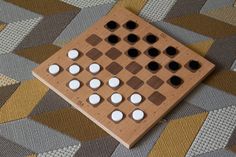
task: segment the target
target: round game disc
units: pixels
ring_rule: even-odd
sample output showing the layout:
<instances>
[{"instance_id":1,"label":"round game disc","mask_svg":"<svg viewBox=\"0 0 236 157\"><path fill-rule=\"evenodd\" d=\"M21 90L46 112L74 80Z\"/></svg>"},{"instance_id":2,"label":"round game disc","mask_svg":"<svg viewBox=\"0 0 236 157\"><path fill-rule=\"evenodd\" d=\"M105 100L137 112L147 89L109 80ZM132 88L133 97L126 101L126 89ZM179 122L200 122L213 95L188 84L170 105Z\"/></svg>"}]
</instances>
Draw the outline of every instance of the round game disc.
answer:
<instances>
[{"instance_id":1,"label":"round game disc","mask_svg":"<svg viewBox=\"0 0 236 157\"><path fill-rule=\"evenodd\" d=\"M77 50L73 49L68 52L68 57L71 59L75 59L79 56L79 52Z\"/></svg>"},{"instance_id":2,"label":"round game disc","mask_svg":"<svg viewBox=\"0 0 236 157\"><path fill-rule=\"evenodd\" d=\"M53 64L51 65L50 65L48 70L50 74L55 75L59 73L60 69L60 68L57 64Z\"/></svg>"},{"instance_id":3,"label":"round game disc","mask_svg":"<svg viewBox=\"0 0 236 157\"><path fill-rule=\"evenodd\" d=\"M116 122L118 122L122 120L123 118L123 113L121 111L115 110L117 111L113 111L111 115L111 119Z\"/></svg>"},{"instance_id":4,"label":"round game disc","mask_svg":"<svg viewBox=\"0 0 236 157\"><path fill-rule=\"evenodd\" d=\"M93 79L89 82L89 86L94 89L96 89L100 87L101 85L101 81L98 79Z\"/></svg>"},{"instance_id":5,"label":"round game disc","mask_svg":"<svg viewBox=\"0 0 236 157\"><path fill-rule=\"evenodd\" d=\"M72 90L77 90L80 86L80 82L77 80L71 80L69 83L69 88Z\"/></svg>"},{"instance_id":6,"label":"round game disc","mask_svg":"<svg viewBox=\"0 0 236 157\"><path fill-rule=\"evenodd\" d=\"M101 98L98 94L92 94L91 96L90 94L89 100L90 104L95 105L97 105L99 102L100 104Z\"/></svg>"},{"instance_id":7,"label":"round game disc","mask_svg":"<svg viewBox=\"0 0 236 157\"><path fill-rule=\"evenodd\" d=\"M122 100L123 99L121 94L117 93L113 93L115 94L112 94L111 98L111 102L114 104L119 104Z\"/></svg>"},{"instance_id":8,"label":"round game disc","mask_svg":"<svg viewBox=\"0 0 236 157\"><path fill-rule=\"evenodd\" d=\"M119 86L120 84L120 80L118 78L114 77L109 79L108 83L110 87L115 88Z\"/></svg>"},{"instance_id":9,"label":"round game disc","mask_svg":"<svg viewBox=\"0 0 236 157\"><path fill-rule=\"evenodd\" d=\"M69 72L73 75L78 74L80 71L80 67L79 66L74 64L75 65L71 65L69 68Z\"/></svg>"},{"instance_id":10,"label":"round game disc","mask_svg":"<svg viewBox=\"0 0 236 157\"><path fill-rule=\"evenodd\" d=\"M133 110L132 117L133 119L137 121L139 121L143 119L144 117L144 112L142 110L138 109L137 108L134 112Z\"/></svg>"},{"instance_id":11,"label":"round game disc","mask_svg":"<svg viewBox=\"0 0 236 157\"><path fill-rule=\"evenodd\" d=\"M96 63L94 63L89 66L89 71L94 74L99 72L100 70L100 65Z\"/></svg>"},{"instance_id":12,"label":"round game disc","mask_svg":"<svg viewBox=\"0 0 236 157\"><path fill-rule=\"evenodd\" d=\"M139 104L142 100L142 96L140 94L136 93L135 93L131 95L130 100L133 104Z\"/></svg>"}]
</instances>

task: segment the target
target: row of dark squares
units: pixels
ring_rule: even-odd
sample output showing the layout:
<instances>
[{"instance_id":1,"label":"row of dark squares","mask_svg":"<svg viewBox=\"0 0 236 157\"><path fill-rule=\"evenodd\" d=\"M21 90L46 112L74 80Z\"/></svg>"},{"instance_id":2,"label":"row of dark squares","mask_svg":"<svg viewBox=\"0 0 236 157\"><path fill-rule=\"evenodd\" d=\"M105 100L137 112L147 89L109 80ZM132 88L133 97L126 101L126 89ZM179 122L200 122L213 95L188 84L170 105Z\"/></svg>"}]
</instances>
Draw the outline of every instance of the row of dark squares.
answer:
<instances>
[{"instance_id":1,"label":"row of dark squares","mask_svg":"<svg viewBox=\"0 0 236 157\"><path fill-rule=\"evenodd\" d=\"M113 60L114 60L121 56L122 54L123 53L114 47L111 47L105 54L106 56ZM87 56L91 59L93 60L97 60L98 58L102 56L103 53L97 49L95 48L93 48L87 52L86 55ZM126 55L132 59L136 59L139 55L140 57L141 52L137 49L133 47L131 47L125 52L125 56ZM161 52L157 49L154 47L150 47L143 53L146 55L152 59L153 59L158 56ZM164 52L164 54L168 55L171 59L172 58L177 54L177 50L176 49L174 54L172 49L172 51L169 50L173 48L172 47L168 47Z\"/></svg>"},{"instance_id":2,"label":"row of dark squares","mask_svg":"<svg viewBox=\"0 0 236 157\"><path fill-rule=\"evenodd\" d=\"M131 62L124 68L133 74L137 74L138 72L142 70L143 66L136 62L134 61ZM154 74L158 72L162 67L158 62L154 61L151 61L144 66L144 67L152 73ZM117 75L123 68L120 64L116 62L113 62L107 66L106 69L108 71L114 75ZM196 72L200 67L201 66L199 62L194 60L190 60L189 62L184 65L184 67L188 69L188 70L192 72ZM171 61L165 65L165 68L174 73L179 70L182 66L182 65L177 62L172 60L173 61Z\"/></svg>"},{"instance_id":3,"label":"row of dark squares","mask_svg":"<svg viewBox=\"0 0 236 157\"><path fill-rule=\"evenodd\" d=\"M90 58L95 61L96 60L100 57L101 57L103 53L98 50L99 49L94 48L92 49L86 53L86 56ZM113 60L117 59L120 55L121 57L122 52L115 48L111 48L104 54ZM197 61L195 60L191 60L184 66L192 72L194 72L200 68L201 66L201 64ZM131 71L134 75L142 69L142 66L135 62L131 62L127 67L126 69ZM162 66L158 63L154 61L150 61L147 66L144 66L153 73L156 73L161 67ZM165 67L169 70L173 72L175 72L181 68L182 67L179 63L175 61L170 61ZM134 59L140 55L141 54L138 50L134 48L130 48L125 54L131 58ZM144 54L145 54L151 58L153 59L156 54L154 54L157 49L153 48L149 48ZM109 68L108 69L119 72L119 69L122 69L122 65L121 67L117 62L117 64ZM110 73L116 74L116 72L112 72Z\"/></svg>"},{"instance_id":4,"label":"row of dark squares","mask_svg":"<svg viewBox=\"0 0 236 157\"><path fill-rule=\"evenodd\" d=\"M130 63L125 67L126 70L135 75L143 69L143 66L138 63L134 61ZM114 75L116 75L120 72L122 71L123 67L119 64L116 62L112 62L106 67L105 68L107 71ZM150 61L145 67L147 70L154 74L158 72L162 67L160 64L154 61ZM165 68L174 73L179 70L182 66L178 63L174 61L171 61L165 65ZM191 60L189 62L185 64L185 68L189 69L191 72L195 72L200 66L200 65L197 61ZM79 65L77 66L80 66L82 72L83 69L84 68ZM100 64L101 68L102 71L103 69L103 68ZM86 68L87 70L89 69L87 68ZM172 84L174 84L173 82ZM68 69L67 70L68 72Z\"/></svg>"},{"instance_id":5,"label":"row of dark squares","mask_svg":"<svg viewBox=\"0 0 236 157\"><path fill-rule=\"evenodd\" d=\"M161 51L156 48L151 46L151 47L148 48L145 52L146 54L152 58L158 57L157 56L161 53L159 52ZM178 50L174 47L173 46L169 46L165 49L164 53L170 57L173 57L177 55L178 54ZM100 38L94 34L89 37L88 37L86 41L94 46L96 46L100 41L101 43L102 39L98 39ZM135 58L141 54L139 50L133 47L131 48L127 51L128 56L132 57L130 58ZM119 56L123 53L121 53L115 48L111 49L116 51L113 53L119 53L117 54L113 54ZM113 59L112 53L111 52L110 58ZM101 52L100 54L102 54Z\"/></svg>"},{"instance_id":6,"label":"row of dark squares","mask_svg":"<svg viewBox=\"0 0 236 157\"><path fill-rule=\"evenodd\" d=\"M131 33L127 35L124 39L125 41L131 45L133 45L140 40L140 36L139 38L136 34L133 33ZM102 38L101 38L95 34L93 34L87 38L86 41L88 43L93 46L95 46L99 44L102 40ZM114 46L116 44L120 41L121 41L121 38L114 34L110 34L106 39L105 37L105 41ZM147 35L143 37L143 40L147 42L148 44L152 44L156 43L159 39L159 38L151 33L148 33Z\"/></svg>"},{"instance_id":7,"label":"row of dark squares","mask_svg":"<svg viewBox=\"0 0 236 157\"><path fill-rule=\"evenodd\" d=\"M128 85L132 88L136 90L140 88L144 83L141 79L136 76L134 76L130 78L126 83ZM152 76L146 83L152 87L152 88L156 89L160 87L164 82L160 78L156 76ZM113 74L114 75L118 74L123 68L117 63L116 62L112 62L111 64L106 67L106 70ZM168 83L174 87L174 88L178 88L184 81L179 76L173 75L175 76L170 77L167 82ZM126 69L132 73L135 72L128 66L133 66L129 64L126 68ZM83 69L84 71L83 67L80 66L82 71ZM121 84L123 84L123 81L121 81ZM62 69L62 67L60 71L61 73ZM85 69L88 70L88 68ZM73 65L76 63L72 64ZM103 69L102 67L101 70ZM118 70L117 68L118 66ZM68 72L68 69L67 70ZM88 86L88 83L87 84Z\"/></svg>"},{"instance_id":8,"label":"row of dark squares","mask_svg":"<svg viewBox=\"0 0 236 157\"><path fill-rule=\"evenodd\" d=\"M132 77L125 83L133 89L136 90L143 86L144 85L144 81L136 76L134 76ZM184 82L184 80L180 77L176 75L174 75L170 77L167 81L168 84L175 88L179 88ZM153 76L149 79L148 79L146 83L151 87L154 89L158 89L164 82L164 81L160 79L160 78L156 76Z\"/></svg>"}]
</instances>

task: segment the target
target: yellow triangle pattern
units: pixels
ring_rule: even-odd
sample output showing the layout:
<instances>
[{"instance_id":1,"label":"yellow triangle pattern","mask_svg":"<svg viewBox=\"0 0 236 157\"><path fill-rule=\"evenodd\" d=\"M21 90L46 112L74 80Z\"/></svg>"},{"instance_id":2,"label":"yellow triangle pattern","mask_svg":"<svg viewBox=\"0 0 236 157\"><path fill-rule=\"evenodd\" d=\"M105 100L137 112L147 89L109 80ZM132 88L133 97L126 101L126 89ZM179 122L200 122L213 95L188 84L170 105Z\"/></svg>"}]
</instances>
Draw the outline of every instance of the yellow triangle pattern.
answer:
<instances>
[{"instance_id":1,"label":"yellow triangle pattern","mask_svg":"<svg viewBox=\"0 0 236 157\"><path fill-rule=\"evenodd\" d=\"M29 81L25 81L21 82L21 84L17 89L12 95L0 109L0 123L2 123L18 119L24 118L28 115L30 114L33 109L42 98L48 90L48 88L42 84L42 83L37 80L27 80Z\"/></svg>"},{"instance_id":2,"label":"yellow triangle pattern","mask_svg":"<svg viewBox=\"0 0 236 157\"><path fill-rule=\"evenodd\" d=\"M148 157L184 157L192 143L194 139L202 125L208 114L208 113L204 112L204 113L199 114L182 118L180 119L170 121L164 131L161 135L159 139L150 152Z\"/></svg>"},{"instance_id":3,"label":"yellow triangle pattern","mask_svg":"<svg viewBox=\"0 0 236 157\"><path fill-rule=\"evenodd\" d=\"M196 52L200 55L204 57L205 56L212 45L214 41L213 39L209 39L211 40L207 40L195 43L188 45L187 46Z\"/></svg>"},{"instance_id":4,"label":"yellow triangle pattern","mask_svg":"<svg viewBox=\"0 0 236 157\"><path fill-rule=\"evenodd\" d=\"M122 0L118 1L114 7L115 8L119 6L124 7L128 9L133 12L133 13L138 14L144 6L148 0Z\"/></svg>"}]
</instances>

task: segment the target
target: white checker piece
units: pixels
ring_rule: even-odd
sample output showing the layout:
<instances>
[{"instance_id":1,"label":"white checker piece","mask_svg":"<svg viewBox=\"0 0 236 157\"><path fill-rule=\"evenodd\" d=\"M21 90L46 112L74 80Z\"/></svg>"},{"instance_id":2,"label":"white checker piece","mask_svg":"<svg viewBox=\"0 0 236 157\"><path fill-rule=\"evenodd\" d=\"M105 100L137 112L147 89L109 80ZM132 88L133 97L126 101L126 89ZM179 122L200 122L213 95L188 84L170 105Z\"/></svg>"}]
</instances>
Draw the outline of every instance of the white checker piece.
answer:
<instances>
[{"instance_id":1,"label":"white checker piece","mask_svg":"<svg viewBox=\"0 0 236 157\"><path fill-rule=\"evenodd\" d=\"M60 69L60 68L57 64L53 64L49 66L48 70L50 74L55 75L59 73Z\"/></svg>"},{"instance_id":2,"label":"white checker piece","mask_svg":"<svg viewBox=\"0 0 236 157\"><path fill-rule=\"evenodd\" d=\"M99 72L101 68L99 64L95 63L91 64L89 67L89 71L94 74L95 74Z\"/></svg>"},{"instance_id":3,"label":"white checker piece","mask_svg":"<svg viewBox=\"0 0 236 157\"><path fill-rule=\"evenodd\" d=\"M135 93L131 95L130 100L133 104L137 104L141 103L142 99L142 96L140 94L136 93Z\"/></svg>"},{"instance_id":4,"label":"white checker piece","mask_svg":"<svg viewBox=\"0 0 236 157\"><path fill-rule=\"evenodd\" d=\"M69 67L69 72L73 75L75 75L79 73L80 72L80 68L79 65L74 65L76 64L72 65Z\"/></svg>"},{"instance_id":5,"label":"white checker piece","mask_svg":"<svg viewBox=\"0 0 236 157\"><path fill-rule=\"evenodd\" d=\"M91 81L90 79L89 85L92 89L96 89L100 87L101 85L101 81L98 79L92 79Z\"/></svg>"},{"instance_id":6,"label":"white checker piece","mask_svg":"<svg viewBox=\"0 0 236 157\"><path fill-rule=\"evenodd\" d=\"M74 79L75 80L71 80L69 83L69 87L71 90L75 90L79 89L80 85L80 82L79 81Z\"/></svg>"},{"instance_id":7,"label":"white checker piece","mask_svg":"<svg viewBox=\"0 0 236 157\"><path fill-rule=\"evenodd\" d=\"M115 88L119 86L120 84L120 80L118 78L114 77L112 78L110 78L108 82L108 85L113 88Z\"/></svg>"},{"instance_id":8,"label":"white checker piece","mask_svg":"<svg viewBox=\"0 0 236 157\"><path fill-rule=\"evenodd\" d=\"M92 94L89 98L89 100L90 104L95 105L99 104L101 100L101 97L97 94Z\"/></svg>"},{"instance_id":9,"label":"white checker piece","mask_svg":"<svg viewBox=\"0 0 236 157\"><path fill-rule=\"evenodd\" d=\"M122 98L123 99L121 94L117 93L113 93L111 97L111 102L114 104L118 104L122 102Z\"/></svg>"},{"instance_id":10,"label":"white checker piece","mask_svg":"<svg viewBox=\"0 0 236 157\"><path fill-rule=\"evenodd\" d=\"M73 60L77 58L78 58L79 54L79 52L77 50L73 49L68 52L68 57Z\"/></svg>"},{"instance_id":11,"label":"white checker piece","mask_svg":"<svg viewBox=\"0 0 236 157\"><path fill-rule=\"evenodd\" d=\"M136 109L136 110L132 112L132 118L137 121L141 121L144 117L144 112L142 110L138 109Z\"/></svg>"},{"instance_id":12,"label":"white checker piece","mask_svg":"<svg viewBox=\"0 0 236 157\"><path fill-rule=\"evenodd\" d=\"M117 111L113 111L111 115L111 119L115 122L118 122L122 120L124 115L123 114L121 111L115 110Z\"/></svg>"}]
</instances>

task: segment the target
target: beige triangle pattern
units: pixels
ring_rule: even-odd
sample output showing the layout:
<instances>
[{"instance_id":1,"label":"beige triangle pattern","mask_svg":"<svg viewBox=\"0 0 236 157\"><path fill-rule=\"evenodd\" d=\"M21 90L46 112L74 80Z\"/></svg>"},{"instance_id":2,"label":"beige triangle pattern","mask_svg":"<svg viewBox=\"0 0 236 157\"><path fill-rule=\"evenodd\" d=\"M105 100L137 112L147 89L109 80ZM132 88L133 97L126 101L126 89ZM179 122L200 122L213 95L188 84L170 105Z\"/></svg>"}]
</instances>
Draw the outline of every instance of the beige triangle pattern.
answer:
<instances>
[{"instance_id":1,"label":"beige triangle pattern","mask_svg":"<svg viewBox=\"0 0 236 157\"><path fill-rule=\"evenodd\" d=\"M0 87L6 86L18 83L18 81L7 76L2 74L0 74Z\"/></svg>"}]
</instances>

